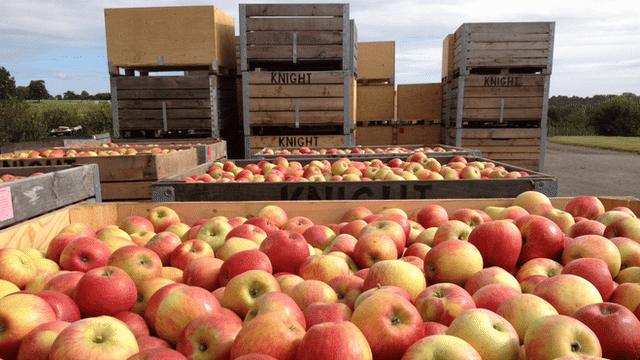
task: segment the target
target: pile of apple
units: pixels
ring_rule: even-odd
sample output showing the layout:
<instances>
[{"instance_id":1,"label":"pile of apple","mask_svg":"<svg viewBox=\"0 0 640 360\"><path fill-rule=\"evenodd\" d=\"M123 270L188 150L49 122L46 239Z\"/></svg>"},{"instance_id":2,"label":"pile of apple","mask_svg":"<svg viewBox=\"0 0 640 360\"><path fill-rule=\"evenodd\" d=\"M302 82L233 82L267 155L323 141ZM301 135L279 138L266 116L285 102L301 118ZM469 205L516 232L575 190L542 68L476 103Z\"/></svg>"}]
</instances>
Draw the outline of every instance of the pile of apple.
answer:
<instances>
[{"instance_id":1,"label":"pile of apple","mask_svg":"<svg viewBox=\"0 0 640 360\"><path fill-rule=\"evenodd\" d=\"M372 147L336 148L325 148L315 149L307 147L302 147L298 149L289 150L289 149L274 149L266 147L259 151L256 155L335 155L358 154L410 154L416 152L423 152L430 153L435 152L439 153L446 152L455 152L455 149L448 150L439 146L430 147L429 146L409 149L401 146L395 146L393 147L387 147L383 148L379 147L370 148Z\"/></svg>"},{"instance_id":2,"label":"pile of apple","mask_svg":"<svg viewBox=\"0 0 640 360\"><path fill-rule=\"evenodd\" d=\"M606 211L597 197L579 196L568 202L564 210L555 209L543 194L525 191L508 207L462 208L449 212L442 206L430 203L409 216L401 208L388 208L376 214L365 207L349 208L336 224L316 224L305 216L290 216L277 205L267 205L251 218L218 216L186 225L172 209L160 206L150 210L148 217L130 216L117 225L94 229L80 223L70 224L52 240L45 254L35 249L0 249L0 359L315 359L465 359L469 360L640 359L640 219L626 206Z\"/></svg>"},{"instance_id":3,"label":"pile of apple","mask_svg":"<svg viewBox=\"0 0 640 360\"><path fill-rule=\"evenodd\" d=\"M28 159L51 158L91 157L100 156L118 156L144 154L167 154L179 151L178 149L153 147L155 148L143 149L128 148L108 149L109 148L101 149L97 148L87 149L49 149L40 151L36 150L26 151L21 151L9 154L3 158L10 159Z\"/></svg>"},{"instance_id":4,"label":"pile of apple","mask_svg":"<svg viewBox=\"0 0 640 360\"><path fill-rule=\"evenodd\" d=\"M305 165L295 161L290 161L283 157L276 157L273 162L264 160L241 167L236 165L233 161L215 162L205 174L186 176L183 181L191 183L236 182L302 182L349 181L364 181L383 180L390 181L425 180L439 180L512 179L530 175L526 172L508 171L502 166L497 166L494 162L474 161L468 162L466 158L458 155L452 158L447 164L443 165L435 158L430 158L423 152L418 152L411 155L404 161L399 158L392 159L386 163L379 159L375 159L368 161L357 161L346 158L342 158L331 162L327 160L314 160Z\"/></svg>"},{"instance_id":5,"label":"pile of apple","mask_svg":"<svg viewBox=\"0 0 640 360\"><path fill-rule=\"evenodd\" d=\"M0 183L5 183L14 181L26 178L27 177L31 177L43 175L45 173L39 172L35 172L28 176L22 176L10 174L4 174L0 176Z\"/></svg>"}]
</instances>

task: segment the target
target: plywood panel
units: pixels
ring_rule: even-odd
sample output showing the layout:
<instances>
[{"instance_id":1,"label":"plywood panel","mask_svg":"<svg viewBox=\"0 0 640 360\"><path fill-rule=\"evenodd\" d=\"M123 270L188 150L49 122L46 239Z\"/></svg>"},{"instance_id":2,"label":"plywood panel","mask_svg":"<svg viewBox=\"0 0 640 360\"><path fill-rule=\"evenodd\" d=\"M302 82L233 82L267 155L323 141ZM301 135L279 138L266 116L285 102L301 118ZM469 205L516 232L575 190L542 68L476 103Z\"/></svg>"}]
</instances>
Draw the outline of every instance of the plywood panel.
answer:
<instances>
[{"instance_id":1,"label":"plywood panel","mask_svg":"<svg viewBox=\"0 0 640 360\"><path fill-rule=\"evenodd\" d=\"M393 84L395 80L395 41L378 41L374 42L358 42L358 80L385 80Z\"/></svg>"},{"instance_id":2,"label":"plywood panel","mask_svg":"<svg viewBox=\"0 0 640 360\"><path fill-rule=\"evenodd\" d=\"M440 121L442 108L442 87L441 83L433 83L429 84L408 84L398 85L397 96L397 116L398 120L428 120L438 122Z\"/></svg>"},{"instance_id":3,"label":"plywood panel","mask_svg":"<svg viewBox=\"0 0 640 360\"><path fill-rule=\"evenodd\" d=\"M395 94L394 85L358 85L357 90L357 108L356 121L377 121L394 120L395 108Z\"/></svg>"}]
</instances>

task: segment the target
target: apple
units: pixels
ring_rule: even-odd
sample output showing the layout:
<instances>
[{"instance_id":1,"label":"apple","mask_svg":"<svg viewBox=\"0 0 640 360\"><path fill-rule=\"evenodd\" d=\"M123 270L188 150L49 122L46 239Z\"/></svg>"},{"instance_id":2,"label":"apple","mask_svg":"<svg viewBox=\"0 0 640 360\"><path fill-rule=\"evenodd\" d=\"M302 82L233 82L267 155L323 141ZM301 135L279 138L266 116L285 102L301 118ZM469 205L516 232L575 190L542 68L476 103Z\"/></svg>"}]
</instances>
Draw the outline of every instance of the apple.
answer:
<instances>
[{"instance_id":1,"label":"apple","mask_svg":"<svg viewBox=\"0 0 640 360\"><path fill-rule=\"evenodd\" d=\"M354 220L363 219L368 216L373 214L369 208L363 206L359 206L350 209L345 212L341 218L340 222L350 222Z\"/></svg>"},{"instance_id":2,"label":"apple","mask_svg":"<svg viewBox=\"0 0 640 360\"><path fill-rule=\"evenodd\" d=\"M104 242L110 239L117 238L125 239L131 241L130 235L126 232L113 225L103 227L96 232L96 238Z\"/></svg>"},{"instance_id":3,"label":"apple","mask_svg":"<svg viewBox=\"0 0 640 360\"><path fill-rule=\"evenodd\" d=\"M304 237L309 244L320 249L324 250L331 241L336 237L336 233L328 227L324 225L313 225L305 230L303 234Z\"/></svg>"},{"instance_id":4,"label":"apple","mask_svg":"<svg viewBox=\"0 0 640 360\"><path fill-rule=\"evenodd\" d=\"M183 271L180 269L174 267L166 266L162 268L160 276L178 283L182 282L183 276Z\"/></svg>"},{"instance_id":5,"label":"apple","mask_svg":"<svg viewBox=\"0 0 640 360\"><path fill-rule=\"evenodd\" d=\"M310 256L310 252L306 241L302 235L298 233L282 230L272 232L260 245L260 251L264 252L269 258L275 272L283 272L296 273L306 258Z\"/></svg>"},{"instance_id":6,"label":"apple","mask_svg":"<svg viewBox=\"0 0 640 360\"><path fill-rule=\"evenodd\" d=\"M432 204L424 207L419 210L416 215L416 221L426 229L433 227L438 227L450 219L445 208L439 205Z\"/></svg>"},{"instance_id":7,"label":"apple","mask_svg":"<svg viewBox=\"0 0 640 360\"><path fill-rule=\"evenodd\" d=\"M176 248L182 244L181 239L175 234L171 232L159 232L150 240L146 243L145 247L150 249L156 253L161 260L162 264L166 266L170 264L171 255Z\"/></svg>"},{"instance_id":8,"label":"apple","mask_svg":"<svg viewBox=\"0 0 640 360\"><path fill-rule=\"evenodd\" d=\"M625 269L621 271L615 279L616 283L640 283L640 267L636 266L634 267L630 267Z\"/></svg>"},{"instance_id":9,"label":"apple","mask_svg":"<svg viewBox=\"0 0 640 360\"><path fill-rule=\"evenodd\" d=\"M131 245L119 249L112 253L108 261L107 265L118 267L126 272L137 285L142 281L160 276L162 265L160 257L152 250L141 246Z\"/></svg>"},{"instance_id":10,"label":"apple","mask_svg":"<svg viewBox=\"0 0 640 360\"><path fill-rule=\"evenodd\" d=\"M407 245L410 245L416 242L416 238L425 230L420 224L412 220L408 220L410 227L410 231L409 236L407 239Z\"/></svg>"},{"instance_id":11,"label":"apple","mask_svg":"<svg viewBox=\"0 0 640 360\"><path fill-rule=\"evenodd\" d=\"M75 292L75 289L80 279L84 276L84 272L74 271L61 271L53 275L46 282L44 286L43 290L47 290L58 291L72 297Z\"/></svg>"},{"instance_id":12,"label":"apple","mask_svg":"<svg viewBox=\"0 0 640 360\"><path fill-rule=\"evenodd\" d=\"M0 358L9 359L15 358L23 339L27 334L40 325L51 322L56 320L56 316L50 305L43 299L33 294L21 293L16 293L0 298L0 339Z\"/></svg>"},{"instance_id":13,"label":"apple","mask_svg":"<svg viewBox=\"0 0 640 360\"><path fill-rule=\"evenodd\" d=\"M408 230L408 222L406 229L396 221L390 220L377 220L370 223L362 229L358 237L359 239L373 233L383 233L393 240L396 246L397 252L398 255L403 253L406 245L406 241Z\"/></svg>"},{"instance_id":14,"label":"apple","mask_svg":"<svg viewBox=\"0 0 640 360\"><path fill-rule=\"evenodd\" d=\"M501 304L495 312L508 321L515 329L519 337L521 345L524 341L526 331L531 323L540 318L552 315L559 315L554 307L545 300L537 296L530 294L518 294L508 299Z\"/></svg>"},{"instance_id":15,"label":"apple","mask_svg":"<svg viewBox=\"0 0 640 360\"><path fill-rule=\"evenodd\" d=\"M143 317L138 314L128 311L124 311L113 315L113 317L125 323L132 332L136 338L143 336L149 336L149 329Z\"/></svg>"},{"instance_id":16,"label":"apple","mask_svg":"<svg viewBox=\"0 0 640 360\"><path fill-rule=\"evenodd\" d=\"M164 206L158 206L150 210L149 215L149 221L153 224L154 230L157 233L163 232L171 225L180 223L180 219L178 214L172 209L168 207Z\"/></svg>"},{"instance_id":17,"label":"apple","mask_svg":"<svg viewBox=\"0 0 640 360\"><path fill-rule=\"evenodd\" d=\"M276 313L268 313L255 318L245 325L238 334L231 348L231 359L240 359L242 355L255 354L269 355L277 359L294 359L296 354L297 348L305 333L304 327L292 318L288 317L284 317Z\"/></svg>"},{"instance_id":18,"label":"apple","mask_svg":"<svg viewBox=\"0 0 640 360\"><path fill-rule=\"evenodd\" d=\"M481 355L467 342L457 337L443 334L437 334L439 335L429 336L422 339L413 344L403 355L402 360L440 359L463 360L482 360Z\"/></svg>"},{"instance_id":19,"label":"apple","mask_svg":"<svg viewBox=\"0 0 640 360\"><path fill-rule=\"evenodd\" d=\"M355 302L359 295L363 292L364 280L356 276L350 275L342 275L334 278L327 283L333 288L337 295L338 302L346 304L350 309L354 309Z\"/></svg>"},{"instance_id":20,"label":"apple","mask_svg":"<svg viewBox=\"0 0 640 360\"><path fill-rule=\"evenodd\" d=\"M370 346L374 359L399 359L412 344L422 337L422 318L410 301L394 293L378 291L357 305L353 313L351 320L363 333Z\"/></svg>"},{"instance_id":21,"label":"apple","mask_svg":"<svg viewBox=\"0 0 640 360\"><path fill-rule=\"evenodd\" d=\"M206 257L214 257L214 251L208 243L198 239L191 240L185 241L175 248L170 257L170 262L171 266L184 270L190 262L196 259Z\"/></svg>"},{"instance_id":22,"label":"apple","mask_svg":"<svg viewBox=\"0 0 640 360\"><path fill-rule=\"evenodd\" d=\"M451 283L439 283L428 287L415 298L415 304L424 321L429 322L437 322L447 326L459 315L468 309L475 308L475 304L469 293L459 286Z\"/></svg>"},{"instance_id":23,"label":"apple","mask_svg":"<svg viewBox=\"0 0 640 360\"><path fill-rule=\"evenodd\" d=\"M299 324L306 328L306 324L305 315L292 298L288 295L281 292L270 292L262 295L257 298L254 307L246 314L244 322L247 323L261 315L272 313L277 314L282 317L288 317L294 320Z\"/></svg>"},{"instance_id":24,"label":"apple","mask_svg":"<svg viewBox=\"0 0 640 360\"><path fill-rule=\"evenodd\" d=\"M172 349L162 347L158 348L154 348L142 350L133 356L128 358L127 360L186 360L186 357L180 353Z\"/></svg>"},{"instance_id":25,"label":"apple","mask_svg":"<svg viewBox=\"0 0 640 360\"><path fill-rule=\"evenodd\" d=\"M621 270L629 267L640 266L640 243L634 241L630 239L622 237L610 238L610 240L618 249L621 256Z\"/></svg>"},{"instance_id":26,"label":"apple","mask_svg":"<svg viewBox=\"0 0 640 360\"><path fill-rule=\"evenodd\" d=\"M494 220L502 220L507 219L516 220L523 216L529 215L529 213L524 209L518 206L512 206L504 208L499 212Z\"/></svg>"},{"instance_id":27,"label":"apple","mask_svg":"<svg viewBox=\"0 0 640 360\"><path fill-rule=\"evenodd\" d=\"M599 216L596 220L597 221L602 223L606 226L608 226L616 221L624 218L628 218L633 217L632 215L627 212L619 210L609 210Z\"/></svg>"},{"instance_id":28,"label":"apple","mask_svg":"<svg viewBox=\"0 0 640 360\"><path fill-rule=\"evenodd\" d=\"M516 225L521 230L523 245L518 263L522 264L534 258L544 258L553 259L560 256L564 247L563 232L560 227L550 220L544 217L536 215L527 215L516 220Z\"/></svg>"},{"instance_id":29,"label":"apple","mask_svg":"<svg viewBox=\"0 0 640 360\"><path fill-rule=\"evenodd\" d=\"M144 312L144 316L146 321L159 337L174 344L179 338L183 330L193 319L214 313L219 312L221 307L218 301L211 293L204 289L197 287L189 286L181 284L169 284L156 291L151 297Z\"/></svg>"},{"instance_id":30,"label":"apple","mask_svg":"<svg viewBox=\"0 0 640 360\"><path fill-rule=\"evenodd\" d=\"M138 353L139 349L134 335L123 322L112 317L108 316L99 316L80 320L73 323L62 330L51 346L51 351L49 355L49 360L78 359L98 358L101 359L126 359Z\"/></svg>"},{"instance_id":31,"label":"apple","mask_svg":"<svg viewBox=\"0 0 640 360\"><path fill-rule=\"evenodd\" d=\"M555 359L569 355L589 355L598 357L602 356L602 351L601 346L595 333L585 325L579 321L568 316L560 315L551 315L539 318L530 324L525 334L524 345L527 360Z\"/></svg>"},{"instance_id":32,"label":"apple","mask_svg":"<svg viewBox=\"0 0 640 360\"><path fill-rule=\"evenodd\" d=\"M250 270L261 270L269 273L273 272L271 263L269 259L265 254L258 250L246 250L235 254L230 257L221 265L219 279L221 286L225 286L233 277Z\"/></svg>"},{"instance_id":33,"label":"apple","mask_svg":"<svg viewBox=\"0 0 640 360\"><path fill-rule=\"evenodd\" d=\"M166 341L154 336L141 336L136 338L139 348L140 352L143 352L147 350L162 348L169 348L170 346Z\"/></svg>"},{"instance_id":34,"label":"apple","mask_svg":"<svg viewBox=\"0 0 640 360\"><path fill-rule=\"evenodd\" d=\"M47 248L46 257L56 262L59 262L60 255L65 247L73 240L80 236L74 233L64 233L64 232L57 235L52 239Z\"/></svg>"},{"instance_id":35,"label":"apple","mask_svg":"<svg viewBox=\"0 0 640 360\"><path fill-rule=\"evenodd\" d=\"M527 191L518 195L514 200L513 205L515 206L519 206L530 212L537 206L541 204L552 205L551 202L547 196L539 192L533 191Z\"/></svg>"},{"instance_id":36,"label":"apple","mask_svg":"<svg viewBox=\"0 0 640 360\"><path fill-rule=\"evenodd\" d=\"M535 287L534 294L542 298L547 301L555 307L559 314L572 316L578 309L589 304L600 303L603 301L601 296L596 287L588 281L581 277L567 274L562 274L544 280Z\"/></svg>"},{"instance_id":37,"label":"apple","mask_svg":"<svg viewBox=\"0 0 640 360\"><path fill-rule=\"evenodd\" d=\"M516 275L517 280L521 282L526 279L530 277L540 275L546 277L552 277L557 275L561 273L563 266L559 263L553 260L545 258L535 258L528 261L521 266Z\"/></svg>"},{"instance_id":38,"label":"apple","mask_svg":"<svg viewBox=\"0 0 640 360\"><path fill-rule=\"evenodd\" d=\"M183 277L182 281L187 285L194 286L198 286L211 291L215 290L219 285L221 270L222 272L223 261L219 259L210 257L201 258L195 259L186 266L183 272Z\"/></svg>"},{"instance_id":39,"label":"apple","mask_svg":"<svg viewBox=\"0 0 640 360\"><path fill-rule=\"evenodd\" d=\"M504 284L490 284L485 286L484 286L474 293L472 296L477 308L482 308L494 312L506 301L522 293L520 290L515 289L511 286Z\"/></svg>"},{"instance_id":40,"label":"apple","mask_svg":"<svg viewBox=\"0 0 640 360\"><path fill-rule=\"evenodd\" d=\"M573 239L566 245L562 255L562 260L564 264L578 258L598 258L606 262L612 277L616 277L621 267L621 256L616 246L610 241L602 236L594 235L585 235Z\"/></svg>"},{"instance_id":41,"label":"apple","mask_svg":"<svg viewBox=\"0 0 640 360\"><path fill-rule=\"evenodd\" d=\"M310 327L302 339L298 347L296 359L301 360L321 360L338 359L351 360L372 359L372 351L364 335L353 323L347 322L326 322Z\"/></svg>"},{"instance_id":42,"label":"apple","mask_svg":"<svg viewBox=\"0 0 640 360\"><path fill-rule=\"evenodd\" d=\"M603 236L605 228L605 225L597 221L593 220L583 220L585 221L576 222L569 230L568 235L573 238L585 235L596 235Z\"/></svg>"},{"instance_id":43,"label":"apple","mask_svg":"<svg viewBox=\"0 0 640 360\"><path fill-rule=\"evenodd\" d=\"M295 286L291 291L290 295L303 312L311 303L322 303L329 304L338 302L337 295L331 286L321 281L315 280L304 280Z\"/></svg>"},{"instance_id":44,"label":"apple","mask_svg":"<svg viewBox=\"0 0 640 360\"><path fill-rule=\"evenodd\" d=\"M353 311L346 305L342 303L333 303L329 304L317 303L309 305L304 311L305 320L307 329L308 329L317 324L332 322L336 323L350 320Z\"/></svg>"},{"instance_id":45,"label":"apple","mask_svg":"<svg viewBox=\"0 0 640 360\"><path fill-rule=\"evenodd\" d=\"M615 303L625 306L629 310L633 311L640 306L640 284L632 283L623 283L616 287L609 301Z\"/></svg>"},{"instance_id":46,"label":"apple","mask_svg":"<svg viewBox=\"0 0 640 360\"><path fill-rule=\"evenodd\" d=\"M58 291L44 290L34 294L46 301L51 307L56 315L56 319L62 321L70 323L79 320L81 316L80 311L77 305L70 296Z\"/></svg>"},{"instance_id":47,"label":"apple","mask_svg":"<svg viewBox=\"0 0 640 360\"><path fill-rule=\"evenodd\" d=\"M448 220L448 221L439 226L435 234L434 235L432 245L436 245L442 242L450 240L467 240L472 230L471 226L468 225L458 220Z\"/></svg>"},{"instance_id":48,"label":"apple","mask_svg":"<svg viewBox=\"0 0 640 360\"><path fill-rule=\"evenodd\" d=\"M263 240L267 237L267 233L261 228L255 225L244 223L232 229L227 235L227 239L233 237L237 237L247 239L252 241L259 245L261 244Z\"/></svg>"},{"instance_id":49,"label":"apple","mask_svg":"<svg viewBox=\"0 0 640 360\"><path fill-rule=\"evenodd\" d=\"M360 219L356 219L346 224L340 228L340 233L342 234L346 234L351 235L355 237L359 236L359 235L362 230L368 223L364 220Z\"/></svg>"},{"instance_id":50,"label":"apple","mask_svg":"<svg viewBox=\"0 0 640 360\"><path fill-rule=\"evenodd\" d=\"M474 227L484 223L483 217L475 210L467 208L461 208L454 211L450 216L450 220L457 220L462 222L472 227Z\"/></svg>"},{"instance_id":51,"label":"apple","mask_svg":"<svg viewBox=\"0 0 640 360\"><path fill-rule=\"evenodd\" d=\"M472 276L465 284L465 289L468 293L473 295L474 293L483 287L492 284L503 284L511 287L518 291L521 290L520 284L516 278L508 272L500 267L493 266L481 270Z\"/></svg>"},{"instance_id":52,"label":"apple","mask_svg":"<svg viewBox=\"0 0 640 360\"><path fill-rule=\"evenodd\" d=\"M219 219L211 220L203 224L200 228L197 234L197 238L204 241L215 251L216 251L223 245L228 234L232 229L232 227L227 221Z\"/></svg>"},{"instance_id":53,"label":"apple","mask_svg":"<svg viewBox=\"0 0 640 360\"><path fill-rule=\"evenodd\" d=\"M236 337L242 328L242 321L234 312L220 312L197 318L191 321L184 330L177 343L176 348L179 352L191 359L228 359L230 354L231 348Z\"/></svg>"},{"instance_id":54,"label":"apple","mask_svg":"<svg viewBox=\"0 0 640 360\"><path fill-rule=\"evenodd\" d=\"M433 246L435 235L438 229L437 227L429 227L431 228L427 228L420 233L415 239L414 243L421 243L425 244L429 246Z\"/></svg>"},{"instance_id":55,"label":"apple","mask_svg":"<svg viewBox=\"0 0 640 360\"><path fill-rule=\"evenodd\" d=\"M86 316L112 315L124 311L129 310L135 304L137 295L136 286L132 279L124 270L113 266L107 266L93 269L86 273L80 280L77 285L74 298L82 314Z\"/></svg>"},{"instance_id":56,"label":"apple","mask_svg":"<svg viewBox=\"0 0 640 360\"><path fill-rule=\"evenodd\" d=\"M319 280L327 283L334 278L341 275L347 275L351 274L348 264L342 259L336 256L326 255L311 255L300 266L298 273L304 280Z\"/></svg>"},{"instance_id":57,"label":"apple","mask_svg":"<svg viewBox=\"0 0 640 360\"><path fill-rule=\"evenodd\" d=\"M152 222L146 218L141 216L132 215L127 217L120 223L119 228L129 234L146 231L149 232L154 232L155 230L154 226Z\"/></svg>"},{"instance_id":58,"label":"apple","mask_svg":"<svg viewBox=\"0 0 640 360\"><path fill-rule=\"evenodd\" d=\"M15 293L21 291L19 290L21 289L11 282L3 279L0 279L0 298L4 297L10 294Z\"/></svg>"},{"instance_id":59,"label":"apple","mask_svg":"<svg viewBox=\"0 0 640 360\"><path fill-rule=\"evenodd\" d=\"M160 277L142 281L141 283L137 285L137 295L136 304L132 307L131 311L139 314L143 314L149 300L154 293L163 287L167 285L175 283L174 281Z\"/></svg>"},{"instance_id":60,"label":"apple","mask_svg":"<svg viewBox=\"0 0 640 360\"><path fill-rule=\"evenodd\" d=\"M289 295L290 295L293 288L299 283L304 281L304 279L297 275L285 273L279 273L275 275L281 288L281 291Z\"/></svg>"},{"instance_id":61,"label":"apple","mask_svg":"<svg viewBox=\"0 0 640 360\"><path fill-rule=\"evenodd\" d=\"M82 223L71 223L63 228L59 233L69 233L74 234L78 236L91 237L95 237L96 233L89 225Z\"/></svg>"},{"instance_id":62,"label":"apple","mask_svg":"<svg viewBox=\"0 0 640 360\"><path fill-rule=\"evenodd\" d=\"M635 241L640 243L640 219L633 217L628 217L617 220L610 224L606 227L604 232L604 236L608 238L620 237L624 237L629 238Z\"/></svg>"},{"instance_id":63,"label":"apple","mask_svg":"<svg viewBox=\"0 0 640 360\"><path fill-rule=\"evenodd\" d=\"M403 253L403 257L411 256L415 256L421 259L425 259L424 258L429 251L430 251L431 247L423 243L414 243L407 247L404 254Z\"/></svg>"},{"instance_id":64,"label":"apple","mask_svg":"<svg viewBox=\"0 0 640 360\"><path fill-rule=\"evenodd\" d=\"M358 240L354 236L347 234L339 234L330 242L324 250L323 253L327 254L331 252L339 251L344 253L350 257L353 257L354 253L355 246Z\"/></svg>"},{"instance_id":65,"label":"apple","mask_svg":"<svg viewBox=\"0 0 640 360\"><path fill-rule=\"evenodd\" d=\"M60 267L65 270L86 272L92 269L107 265L111 252L107 245L95 238L84 237L80 237L73 240L65 247L60 256Z\"/></svg>"},{"instance_id":66,"label":"apple","mask_svg":"<svg viewBox=\"0 0 640 360\"><path fill-rule=\"evenodd\" d=\"M69 324L69 322L63 321L51 321L53 322L44 323L38 326L28 333L23 339L17 354L17 360L48 360L51 346L56 338Z\"/></svg>"},{"instance_id":67,"label":"apple","mask_svg":"<svg viewBox=\"0 0 640 360\"><path fill-rule=\"evenodd\" d=\"M399 260L383 260L372 265L365 279L363 286L363 290L367 290L375 287L388 285L400 287L407 291L410 295L410 299L415 299L426 287L426 281L421 269L410 264Z\"/></svg>"},{"instance_id":68,"label":"apple","mask_svg":"<svg viewBox=\"0 0 640 360\"><path fill-rule=\"evenodd\" d=\"M368 234L361 235L355 245L353 252L353 259L360 268L368 268L372 266L377 262L385 260L392 260L398 258L397 246L391 238L386 233L380 232L371 232Z\"/></svg>"},{"instance_id":69,"label":"apple","mask_svg":"<svg viewBox=\"0 0 640 360\"><path fill-rule=\"evenodd\" d=\"M518 357L519 347L519 341L517 333L511 324L506 320L500 316L486 309L470 309L455 318L447 330L446 334L460 338L468 343L476 349L483 359L514 359Z\"/></svg>"},{"instance_id":70,"label":"apple","mask_svg":"<svg viewBox=\"0 0 640 360\"><path fill-rule=\"evenodd\" d=\"M20 288L23 288L37 276L37 268L33 259L18 249L8 248L2 248L0 251L0 279L8 281L14 284Z\"/></svg>"},{"instance_id":71,"label":"apple","mask_svg":"<svg viewBox=\"0 0 640 360\"><path fill-rule=\"evenodd\" d=\"M597 218L605 212L604 206L600 200L596 197L592 196L576 196L569 201L565 207L565 211L569 212L572 216L577 217L582 217L593 220Z\"/></svg>"},{"instance_id":72,"label":"apple","mask_svg":"<svg viewBox=\"0 0 640 360\"><path fill-rule=\"evenodd\" d=\"M56 273L60 271L58 264L52 260L43 258L38 259L34 259L34 262L38 276L43 276L48 274L52 274Z\"/></svg>"},{"instance_id":73,"label":"apple","mask_svg":"<svg viewBox=\"0 0 640 360\"><path fill-rule=\"evenodd\" d=\"M575 223L573 216L569 213L565 211L557 209L554 209L542 215L548 218L555 222L562 230L566 234L568 234L570 229Z\"/></svg>"},{"instance_id":74,"label":"apple","mask_svg":"<svg viewBox=\"0 0 640 360\"><path fill-rule=\"evenodd\" d=\"M614 283L611 274L607 265L603 260L596 258L581 258L571 261L565 265L562 271L562 274L570 274L579 276L587 280L595 286L604 300L608 300L611 296L614 290Z\"/></svg>"},{"instance_id":75,"label":"apple","mask_svg":"<svg viewBox=\"0 0 640 360\"><path fill-rule=\"evenodd\" d=\"M466 241L454 240L449 240L441 243L432 248L424 259L424 272L429 282L449 282L459 285L463 285L466 281L483 268L483 262L482 255L474 245Z\"/></svg>"},{"instance_id":76,"label":"apple","mask_svg":"<svg viewBox=\"0 0 640 360\"><path fill-rule=\"evenodd\" d=\"M479 224L473 229L469 235L468 241L478 249L482 255L485 266L498 266L509 271L515 269L522 247L522 237L520 231L516 225L507 221L500 220Z\"/></svg>"},{"instance_id":77,"label":"apple","mask_svg":"<svg viewBox=\"0 0 640 360\"><path fill-rule=\"evenodd\" d=\"M261 270L249 270L235 276L226 284L221 303L224 307L233 311L243 318L251 308L253 308L257 298L264 293L281 291L278 281L269 273Z\"/></svg>"},{"instance_id":78,"label":"apple","mask_svg":"<svg viewBox=\"0 0 640 360\"><path fill-rule=\"evenodd\" d=\"M275 205L267 205L258 211L257 217L264 217L270 220L278 227L282 227L288 220L288 216L286 212L281 208Z\"/></svg>"}]
</instances>

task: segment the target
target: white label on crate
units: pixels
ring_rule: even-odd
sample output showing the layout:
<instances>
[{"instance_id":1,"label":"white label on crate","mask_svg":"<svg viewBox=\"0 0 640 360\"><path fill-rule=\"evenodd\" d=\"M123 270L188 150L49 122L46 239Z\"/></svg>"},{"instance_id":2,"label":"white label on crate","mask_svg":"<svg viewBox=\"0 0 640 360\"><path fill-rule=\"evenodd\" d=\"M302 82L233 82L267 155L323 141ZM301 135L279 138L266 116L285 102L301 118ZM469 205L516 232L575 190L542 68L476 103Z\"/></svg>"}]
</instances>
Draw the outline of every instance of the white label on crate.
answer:
<instances>
[{"instance_id":1,"label":"white label on crate","mask_svg":"<svg viewBox=\"0 0 640 360\"><path fill-rule=\"evenodd\" d=\"M0 188L0 221L5 221L14 218L14 213L11 194L11 190L9 187Z\"/></svg>"}]
</instances>

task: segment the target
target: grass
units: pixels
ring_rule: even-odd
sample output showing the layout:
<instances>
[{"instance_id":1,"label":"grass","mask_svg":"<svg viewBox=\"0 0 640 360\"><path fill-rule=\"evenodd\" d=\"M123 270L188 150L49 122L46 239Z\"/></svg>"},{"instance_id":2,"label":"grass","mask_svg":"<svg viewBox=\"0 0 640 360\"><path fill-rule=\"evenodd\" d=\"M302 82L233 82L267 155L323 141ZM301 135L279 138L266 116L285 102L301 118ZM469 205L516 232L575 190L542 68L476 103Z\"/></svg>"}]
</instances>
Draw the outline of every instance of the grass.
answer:
<instances>
[{"instance_id":1,"label":"grass","mask_svg":"<svg viewBox=\"0 0 640 360\"><path fill-rule=\"evenodd\" d=\"M605 136L551 136L548 140L553 143L591 147L614 150L633 152L640 153L640 137L627 137Z\"/></svg>"},{"instance_id":2,"label":"grass","mask_svg":"<svg viewBox=\"0 0 640 360\"><path fill-rule=\"evenodd\" d=\"M68 111L73 113L82 114L92 110L106 108L110 109L110 101L98 100L42 100L40 101L27 101L31 110L36 113L40 113L44 111L56 109Z\"/></svg>"}]
</instances>

